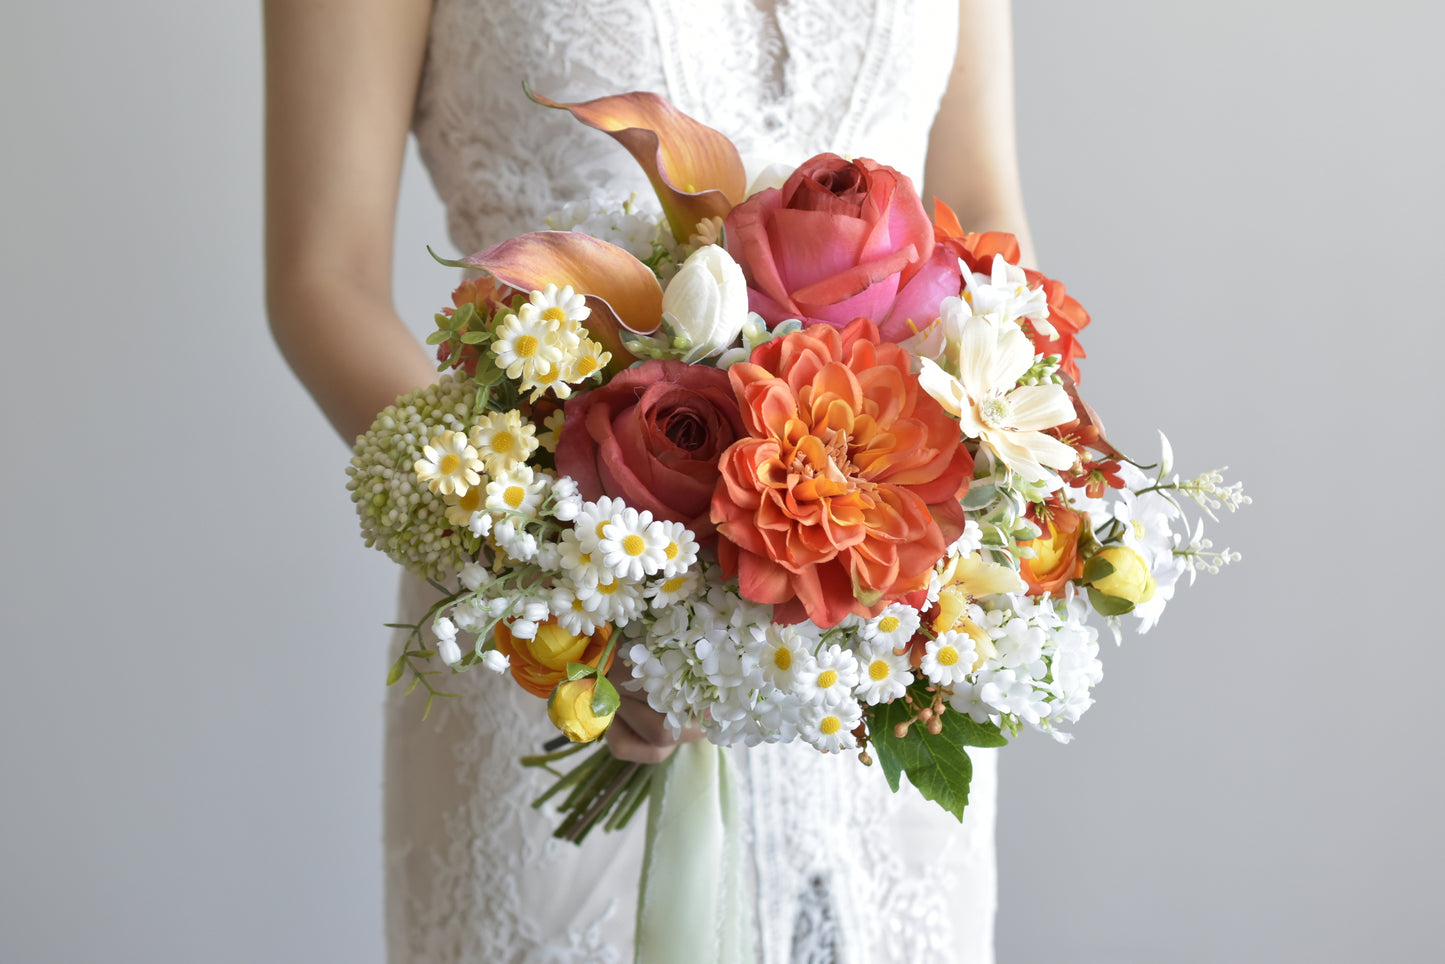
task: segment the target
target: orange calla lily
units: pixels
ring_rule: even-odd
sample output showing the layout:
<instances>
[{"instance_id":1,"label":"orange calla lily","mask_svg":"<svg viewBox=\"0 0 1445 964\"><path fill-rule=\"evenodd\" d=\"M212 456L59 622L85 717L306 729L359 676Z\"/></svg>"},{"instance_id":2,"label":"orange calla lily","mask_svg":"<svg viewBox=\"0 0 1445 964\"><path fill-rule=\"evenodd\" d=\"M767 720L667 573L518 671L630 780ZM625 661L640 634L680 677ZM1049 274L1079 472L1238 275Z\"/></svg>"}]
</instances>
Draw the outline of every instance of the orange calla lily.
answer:
<instances>
[{"instance_id":1,"label":"orange calla lily","mask_svg":"<svg viewBox=\"0 0 1445 964\"><path fill-rule=\"evenodd\" d=\"M523 292L542 289L545 285L570 286L585 297L592 313L584 323L594 339L613 355L608 371L619 372L637 359L623 345L621 329L648 335L660 325L662 310L662 289L653 270L619 247L581 233L545 231L525 234L459 260L436 259L446 265L483 271L503 284Z\"/></svg>"},{"instance_id":2,"label":"orange calla lily","mask_svg":"<svg viewBox=\"0 0 1445 964\"><path fill-rule=\"evenodd\" d=\"M528 96L538 104L570 111L576 119L615 138L639 162L657 194L676 238L683 243L696 231L697 222L710 217L725 218L732 207L745 199L747 182L739 152L727 137L687 116L662 97L648 92L635 92L571 104L558 103L528 90Z\"/></svg>"}]
</instances>

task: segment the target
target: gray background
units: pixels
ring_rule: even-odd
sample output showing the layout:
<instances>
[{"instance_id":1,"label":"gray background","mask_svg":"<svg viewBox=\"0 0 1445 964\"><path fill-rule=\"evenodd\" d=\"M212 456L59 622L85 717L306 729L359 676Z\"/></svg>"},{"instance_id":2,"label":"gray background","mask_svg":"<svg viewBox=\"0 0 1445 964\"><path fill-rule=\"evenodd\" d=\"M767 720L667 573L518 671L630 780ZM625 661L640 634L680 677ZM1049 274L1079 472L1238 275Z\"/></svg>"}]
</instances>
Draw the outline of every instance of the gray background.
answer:
<instances>
[{"instance_id":1,"label":"gray background","mask_svg":"<svg viewBox=\"0 0 1445 964\"><path fill-rule=\"evenodd\" d=\"M1021 150L1030 213L1043 264L1094 312L1083 385L1121 446L1148 456L1155 425L1167 428L1185 470L1228 464L1257 502L1217 532L1247 559L1176 600L1156 633L1106 653L1107 676L1072 748L1027 737L1003 756L999 957L1006 964L1065 958L1074 962L1424 960L1437 946L1442 797L1436 734L1441 669L1441 264L1442 7L1421 2L1035 3L1017 5ZM0 575L0 961L380 961L379 801L383 634L396 583L391 563L362 548L342 485L345 453L279 359L264 329L260 269L260 43L257 5L136 1L8 5L0 38L0 238L6 337L0 350L3 546ZM454 277L429 263L423 245L445 241L438 203L413 158L406 171L397 248L398 304L421 331Z\"/></svg>"}]
</instances>

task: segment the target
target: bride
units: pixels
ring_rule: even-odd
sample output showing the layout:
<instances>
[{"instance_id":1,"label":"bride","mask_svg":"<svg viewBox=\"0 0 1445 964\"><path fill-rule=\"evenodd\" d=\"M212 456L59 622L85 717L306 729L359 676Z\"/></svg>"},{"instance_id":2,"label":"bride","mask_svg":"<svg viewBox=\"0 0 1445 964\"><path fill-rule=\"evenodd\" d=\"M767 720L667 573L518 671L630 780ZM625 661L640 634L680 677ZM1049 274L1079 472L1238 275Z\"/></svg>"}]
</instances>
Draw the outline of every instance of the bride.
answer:
<instances>
[{"instance_id":1,"label":"bride","mask_svg":"<svg viewBox=\"0 0 1445 964\"><path fill-rule=\"evenodd\" d=\"M412 131L447 211L453 244L463 255L543 225L545 215L569 202L645 196L649 188L632 159L606 137L526 99L522 83L558 101L578 101L631 90L653 90L732 139L748 160L795 163L822 151L873 157L908 174L955 210L967 229L1013 231L1031 262L1015 156L1010 15L1007 0L508 0L270 0L265 4L267 96L267 293L272 329L289 362L343 438L351 440L395 397L437 377L433 364L394 312L391 291L394 216L405 137ZM441 701L423 723L420 704L391 693L387 714L385 833L389 961L619 964L631 960L642 820L621 833L592 836L582 849L550 839L551 820L527 807L547 777L515 763L553 735L542 704L501 676L474 670L448 682L461 698ZM974 790L963 826L907 786L895 796L877 771L797 744L734 751L744 791L743 831L758 960L765 963L992 962L994 757L976 751ZM624 701L608 740L619 758L651 762L674 749L658 715L635 697ZM420 613L431 590L408 577L402 585L402 611Z\"/></svg>"}]
</instances>

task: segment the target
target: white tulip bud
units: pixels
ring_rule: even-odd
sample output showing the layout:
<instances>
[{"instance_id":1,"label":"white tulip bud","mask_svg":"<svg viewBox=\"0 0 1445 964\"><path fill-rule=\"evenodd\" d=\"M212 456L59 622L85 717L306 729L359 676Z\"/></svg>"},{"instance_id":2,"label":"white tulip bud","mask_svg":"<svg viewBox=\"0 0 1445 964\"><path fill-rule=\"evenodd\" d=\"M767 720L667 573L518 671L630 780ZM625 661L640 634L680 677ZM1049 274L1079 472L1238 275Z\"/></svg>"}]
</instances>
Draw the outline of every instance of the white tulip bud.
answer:
<instances>
[{"instance_id":1,"label":"white tulip bud","mask_svg":"<svg viewBox=\"0 0 1445 964\"><path fill-rule=\"evenodd\" d=\"M748 317L748 298L745 278L739 265L718 245L709 245L699 249L688 257L668 286L663 297L663 320L683 344L681 360L689 364L695 364L732 346L737 339Z\"/></svg>"}]
</instances>

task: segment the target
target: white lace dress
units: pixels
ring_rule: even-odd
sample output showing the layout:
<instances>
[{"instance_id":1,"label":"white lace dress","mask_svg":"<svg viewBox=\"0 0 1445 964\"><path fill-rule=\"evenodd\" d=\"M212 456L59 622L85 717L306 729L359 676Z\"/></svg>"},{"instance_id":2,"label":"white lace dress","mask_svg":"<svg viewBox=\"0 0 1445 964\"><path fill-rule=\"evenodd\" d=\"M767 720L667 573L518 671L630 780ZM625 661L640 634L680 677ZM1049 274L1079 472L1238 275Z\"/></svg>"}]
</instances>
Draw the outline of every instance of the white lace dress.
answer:
<instances>
[{"instance_id":1,"label":"white lace dress","mask_svg":"<svg viewBox=\"0 0 1445 964\"><path fill-rule=\"evenodd\" d=\"M633 160L608 137L525 99L521 82L561 102L633 90L660 91L689 114L730 135L746 158L795 162L825 150L873 157L920 178L928 134L952 63L958 11L954 0L437 0L415 126L420 148L447 209L452 240L463 254L540 226L543 215L566 202L649 191ZM621 834L593 834L582 848L550 839L553 817L528 807L547 779L515 762L554 735L542 704L506 678L476 669L447 682L462 698L440 701L424 724L421 698L389 694L385 775L388 942L392 964L626 964L631 961L643 818ZM987 964L993 960L995 757L976 751L972 797L963 826L908 787L895 796L878 770L799 744L732 751L745 789L743 824L762 964L875 964L929 961ZM435 596L428 586L407 578L401 608L414 619Z\"/></svg>"}]
</instances>

